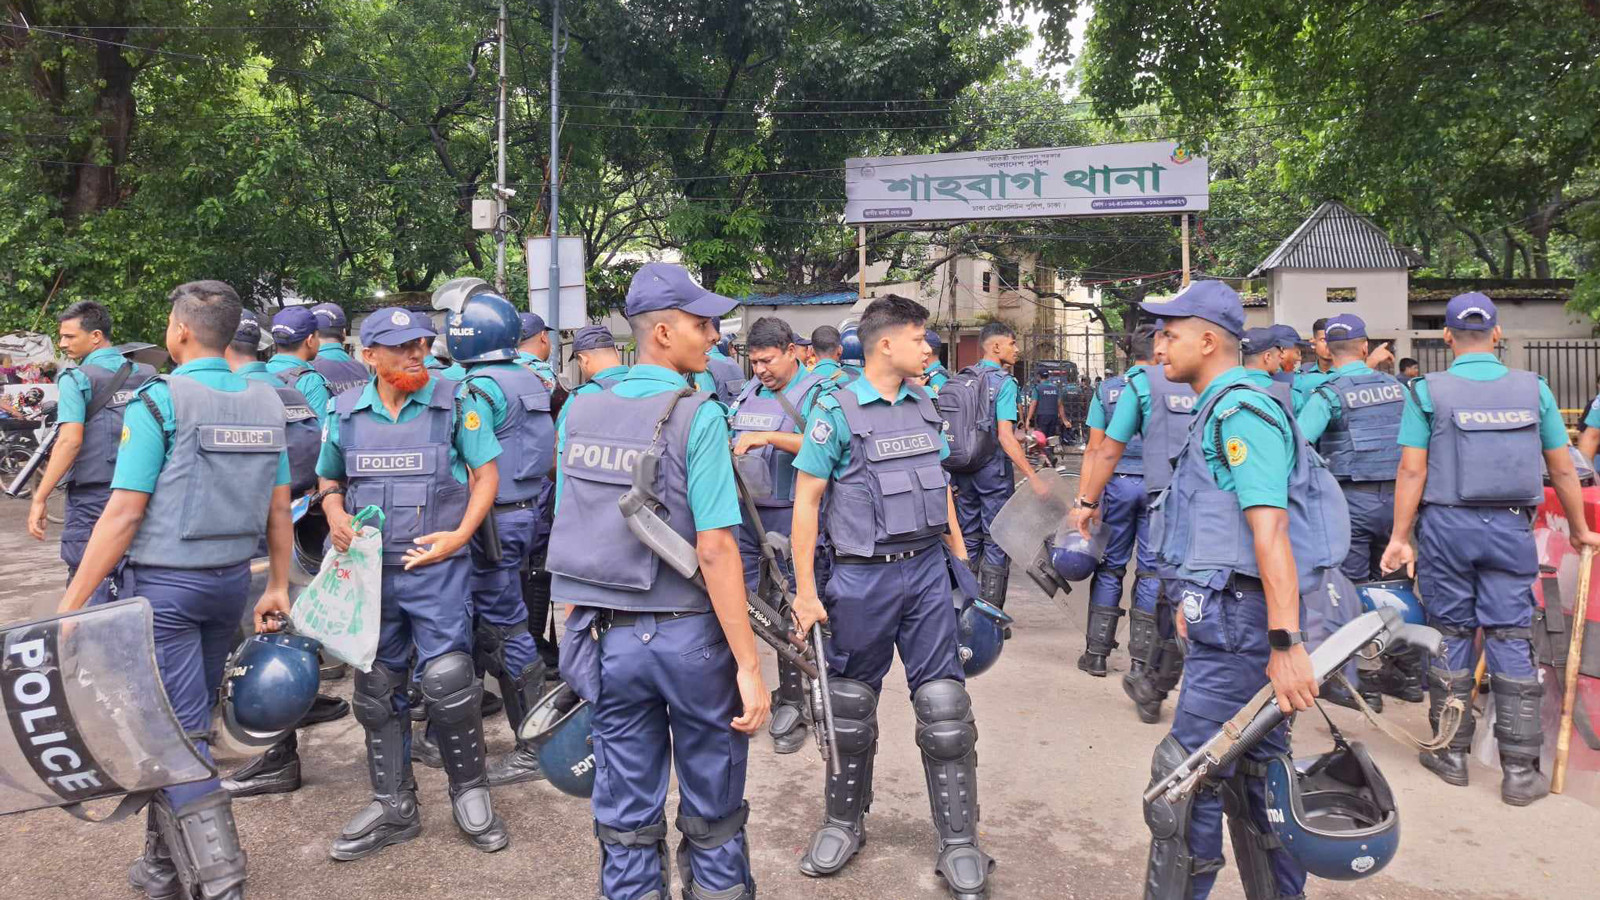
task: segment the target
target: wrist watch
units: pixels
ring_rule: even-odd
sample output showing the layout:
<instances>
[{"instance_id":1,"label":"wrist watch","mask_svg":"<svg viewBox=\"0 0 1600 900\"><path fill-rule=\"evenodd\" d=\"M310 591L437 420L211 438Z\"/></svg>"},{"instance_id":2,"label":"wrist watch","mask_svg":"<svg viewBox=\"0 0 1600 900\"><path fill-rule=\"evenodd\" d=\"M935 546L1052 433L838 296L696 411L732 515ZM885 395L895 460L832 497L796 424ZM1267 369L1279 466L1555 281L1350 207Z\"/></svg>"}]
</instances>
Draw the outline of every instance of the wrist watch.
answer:
<instances>
[{"instance_id":1,"label":"wrist watch","mask_svg":"<svg viewBox=\"0 0 1600 900\"><path fill-rule=\"evenodd\" d=\"M1092 501L1080 496L1075 498L1074 508L1079 509L1097 509L1100 504L1098 500Z\"/></svg>"},{"instance_id":2,"label":"wrist watch","mask_svg":"<svg viewBox=\"0 0 1600 900\"><path fill-rule=\"evenodd\" d=\"M1306 640L1306 633L1302 630L1291 631L1284 629L1268 629L1268 639L1271 649L1277 651L1286 651L1298 644L1303 644Z\"/></svg>"}]
</instances>

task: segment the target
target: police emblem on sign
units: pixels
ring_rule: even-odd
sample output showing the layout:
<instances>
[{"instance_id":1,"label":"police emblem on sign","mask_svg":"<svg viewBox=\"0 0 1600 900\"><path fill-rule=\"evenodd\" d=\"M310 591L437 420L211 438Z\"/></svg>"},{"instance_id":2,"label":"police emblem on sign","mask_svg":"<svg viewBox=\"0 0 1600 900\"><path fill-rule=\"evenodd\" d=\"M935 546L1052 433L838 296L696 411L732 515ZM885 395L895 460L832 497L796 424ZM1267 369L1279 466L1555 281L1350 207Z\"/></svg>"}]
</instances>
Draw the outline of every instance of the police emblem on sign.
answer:
<instances>
[{"instance_id":1,"label":"police emblem on sign","mask_svg":"<svg viewBox=\"0 0 1600 900\"><path fill-rule=\"evenodd\" d=\"M810 439L819 445L826 444L834 431L830 423L824 419L818 419L813 425L809 433Z\"/></svg>"}]
</instances>

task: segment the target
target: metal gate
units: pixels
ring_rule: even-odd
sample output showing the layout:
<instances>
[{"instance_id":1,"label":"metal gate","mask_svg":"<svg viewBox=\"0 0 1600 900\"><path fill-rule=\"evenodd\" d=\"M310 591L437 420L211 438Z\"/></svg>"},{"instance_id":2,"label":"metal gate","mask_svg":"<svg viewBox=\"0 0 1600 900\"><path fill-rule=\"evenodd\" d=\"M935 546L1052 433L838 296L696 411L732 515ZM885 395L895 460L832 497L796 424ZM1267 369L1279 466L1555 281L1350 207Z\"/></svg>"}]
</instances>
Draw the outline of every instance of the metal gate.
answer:
<instances>
[{"instance_id":1,"label":"metal gate","mask_svg":"<svg viewBox=\"0 0 1600 900\"><path fill-rule=\"evenodd\" d=\"M1531 341L1525 344L1529 369L1544 377L1561 408L1579 410L1587 406L1600 388L1600 340L1590 339L1553 340Z\"/></svg>"},{"instance_id":2,"label":"metal gate","mask_svg":"<svg viewBox=\"0 0 1600 900\"><path fill-rule=\"evenodd\" d=\"M1453 359L1453 353L1441 338L1417 338L1412 341L1412 354L1418 362L1422 374L1447 370ZM1504 361L1506 353L1506 343L1502 340L1496 346L1496 356Z\"/></svg>"}]
</instances>

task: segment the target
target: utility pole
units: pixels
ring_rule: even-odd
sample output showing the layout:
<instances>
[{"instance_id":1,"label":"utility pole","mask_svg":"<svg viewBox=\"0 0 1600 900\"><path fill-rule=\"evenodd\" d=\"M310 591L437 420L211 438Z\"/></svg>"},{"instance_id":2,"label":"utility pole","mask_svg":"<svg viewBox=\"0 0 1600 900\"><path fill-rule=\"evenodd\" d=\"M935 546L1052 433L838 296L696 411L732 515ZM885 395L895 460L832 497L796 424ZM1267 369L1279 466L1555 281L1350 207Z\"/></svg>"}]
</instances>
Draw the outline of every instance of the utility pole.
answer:
<instances>
[{"instance_id":1,"label":"utility pole","mask_svg":"<svg viewBox=\"0 0 1600 900\"><path fill-rule=\"evenodd\" d=\"M507 7L505 0L500 1L497 25L497 33L499 46L497 168L495 191L496 212L495 231L497 248L495 285L498 293L503 297L507 291L506 271L507 209L506 133L508 89L506 49L508 25Z\"/></svg>"},{"instance_id":2,"label":"utility pole","mask_svg":"<svg viewBox=\"0 0 1600 900\"><path fill-rule=\"evenodd\" d=\"M559 246L559 194L560 160L559 152L560 124L559 111L560 107L559 82L561 47L561 19L560 0L552 0L551 30L552 34L552 52L550 82L550 135L549 166L550 184L549 207L550 260L548 274L549 318L546 324L552 331L552 365L559 357L559 315L561 272Z\"/></svg>"}]
</instances>

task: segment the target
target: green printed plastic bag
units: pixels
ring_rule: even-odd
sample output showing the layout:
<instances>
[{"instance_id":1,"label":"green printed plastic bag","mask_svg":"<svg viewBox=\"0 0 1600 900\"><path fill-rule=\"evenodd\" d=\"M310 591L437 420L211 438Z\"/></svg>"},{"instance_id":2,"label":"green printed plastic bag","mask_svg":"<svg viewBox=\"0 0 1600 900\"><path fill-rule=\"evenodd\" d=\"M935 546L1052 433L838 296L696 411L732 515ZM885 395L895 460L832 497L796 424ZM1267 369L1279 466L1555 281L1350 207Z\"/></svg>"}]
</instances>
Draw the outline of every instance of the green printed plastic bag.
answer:
<instances>
[{"instance_id":1,"label":"green printed plastic bag","mask_svg":"<svg viewBox=\"0 0 1600 900\"><path fill-rule=\"evenodd\" d=\"M382 527L384 515L377 506L367 506L353 517L351 524L356 533L348 550L343 552L330 551L325 555L319 572L292 605L291 619L298 634L319 640L326 652L364 672L370 671L377 649L381 621Z\"/></svg>"}]
</instances>

